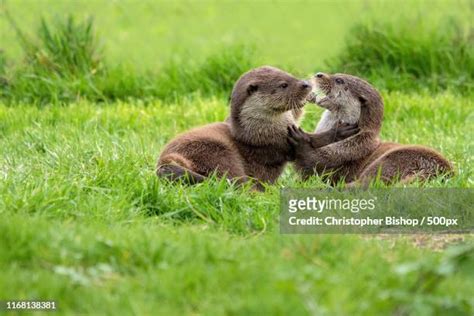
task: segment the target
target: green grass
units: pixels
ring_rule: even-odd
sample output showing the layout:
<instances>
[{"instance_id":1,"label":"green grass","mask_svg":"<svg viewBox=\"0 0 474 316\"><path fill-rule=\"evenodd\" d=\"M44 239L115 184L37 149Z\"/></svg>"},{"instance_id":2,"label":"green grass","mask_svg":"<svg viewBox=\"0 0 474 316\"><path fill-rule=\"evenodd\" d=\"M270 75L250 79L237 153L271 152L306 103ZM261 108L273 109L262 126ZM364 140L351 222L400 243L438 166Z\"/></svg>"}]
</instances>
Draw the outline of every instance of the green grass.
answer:
<instances>
[{"instance_id":1,"label":"green grass","mask_svg":"<svg viewBox=\"0 0 474 316\"><path fill-rule=\"evenodd\" d=\"M450 179L430 181L428 187L467 188L474 187L474 124L472 90L472 38L458 36L470 32L471 1L349 1L323 2L151 1L129 2L112 1L0 1L0 216L0 299L57 299L60 314L273 315L295 314L312 315L472 315L474 308L472 236L416 235L412 236L300 235L280 235L278 222L280 188L328 188L318 176L302 182L290 165L277 183L261 194L214 179L195 186L174 185L155 177L155 163L164 145L178 133L200 125L225 119L229 110L227 99L236 78L249 68L263 64L277 65L302 77L321 70L349 71L367 78L381 90L386 103L382 140L433 146L454 163L456 175ZM308 104L302 127L313 131L323 111ZM448 16L460 30L444 28ZM16 32L8 16L14 19L21 33Z\"/></svg>"},{"instance_id":2,"label":"green grass","mask_svg":"<svg viewBox=\"0 0 474 316\"><path fill-rule=\"evenodd\" d=\"M191 34L202 27L200 22L181 14L182 4L161 3L158 8L177 18L160 27L174 32L174 36L184 39L179 48L175 47L171 55L166 54L173 42L163 34L146 44L155 49L156 56L152 65L142 55L140 61L130 65L130 47L139 48L125 43L113 50L122 53L122 60L110 63L113 58L105 43L108 37L100 31L108 27L99 23L96 28L91 16L82 17L81 9L67 15L42 17L34 25L14 2L5 2L2 23L11 32L5 33L5 51L0 57L0 75L4 88L0 95L8 103L64 104L84 99L96 102L135 99L150 99L173 100L195 94L203 96L228 95L236 79L246 70L265 63L280 66L300 76L306 76L317 71L347 72L368 78L381 89L394 90L428 90L435 92L451 89L471 96L474 68L473 38L469 17L464 10L469 3L461 0L461 6L447 7L441 2L435 2L449 17L426 13L426 2L411 5L409 13L394 19L378 13L376 2L361 10L359 1L341 8L342 3L313 5L303 2L293 6L277 3L273 6L262 4L212 3L188 3L186 10L196 15L206 7L212 16L231 9L234 18L241 9L241 23L253 13L268 10L285 18L282 10L305 8L304 15L296 14L300 19L276 25L263 19L249 20L253 28L244 32L217 35L231 38L218 44L213 43L212 31L228 30L227 22L219 20L220 25L211 30L210 24L201 31L202 43L194 43L195 37L179 33L184 27ZM359 21L347 16L342 26L327 17L320 17L320 12L334 12L341 9L345 14L363 12ZM116 13L115 8L104 4L103 9L119 15L115 31L122 35L119 20L125 12ZM139 20L149 16L149 9L138 6L133 10L140 10ZM275 39L287 39L286 45L268 42L265 36ZM337 53L322 52L321 46L326 50L334 46L338 48ZM305 19L308 14L318 15L317 21ZM10 55L18 46L22 49L17 55ZM423 12L424 18L420 20L416 12ZM149 64L147 68L137 68L138 64L143 66ZM286 56L276 59L283 51ZM263 43L272 47L271 53ZM138 37L147 40L143 33ZM339 20L345 18L338 13ZM101 17L102 11L95 12ZM134 20L134 25L142 25Z\"/></svg>"},{"instance_id":3,"label":"green grass","mask_svg":"<svg viewBox=\"0 0 474 316\"><path fill-rule=\"evenodd\" d=\"M301 183L290 167L277 185L267 187L266 193L254 193L232 187L215 179L193 187L169 184L156 178L154 168L157 157L164 144L177 133L194 126L224 119L228 112L225 99L195 99L173 104L158 102L146 105L142 102L118 103L100 107L87 102L64 107L0 106L0 156L4 158L0 174L0 212L3 217L0 241L1 297L28 298L34 297L57 299L62 312L104 313L131 312L139 314L157 312L169 314L309 314L313 313L344 314L373 314L403 312L430 314L469 314L474 309L472 279L468 271L473 261L471 248L450 247L447 253L415 248L408 237L393 237L388 240L355 236L283 236L278 232L279 187L326 187L318 177ZM473 152L468 131L472 130L471 99L452 95L418 95L386 94L386 118L382 134L384 139L406 143L419 143L437 148L456 164L457 175L443 183L434 181L429 186L442 187L473 187ZM309 105L303 127L313 129L320 111ZM460 250L466 259L452 259L450 253ZM465 245L473 245L468 236Z\"/></svg>"},{"instance_id":4,"label":"green grass","mask_svg":"<svg viewBox=\"0 0 474 316\"><path fill-rule=\"evenodd\" d=\"M168 315L199 314L225 315L230 314L260 315L265 314L386 314L396 312L420 314L450 314L467 315L472 308L472 286L469 279L469 263L458 264L459 260L448 252L443 254L413 248L407 242L399 241L390 247L390 241L341 236L322 236L317 238L305 236L283 237L277 234L241 237L204 225L182 226L176 227L162 224L162 220L137 218L123 223L83 219L59 222L38 217L26 223L22 214L9 216L8 223L2 222L1 249L16 248L15 254L8 252L1 256L0 293L14 293L16 298L35 297L53 298L58 300L58 307L62 313L110 314L164 314ZM446 273L438 272L452 264L455 268ZM466 249L452 248L451 252L458 251L465 253Z\"/></svg>"},{"instance_id":5,"label":"green grass","mask_svg":"<svg viewBox=\"0 0 474 316\"><path fill-rule=\"evenodd\" d=\"M30 38L18 25L14 18L7 13L6 17L15 31L24 51L25 64L7 73L4 57L0 56L0 75L4 74L2 78L7 84L0 95L10 103L20 102L42 104L54 103L63 104L83 99L99 102L130 98L173 100L195 94L206 96L229 94L235 82L241 74L259 64L253 48L248 45L236 44L221 48L201 62L183 56L169 61L159 72L135 73L125 65L107 66L102 54L91 18L79 22L71 15L65 18L58 18L51 24L42 18L36 37Z\"/></svg>"},{"instance_id":6,"label":"green grass","mask_svg":"<svg viewBox=\"0 0 474 316\"><path fill-rule=\"evenodd\" d=\"M389 1L297 1L291 4L286 1L220 1L216 0L194 1L143 0L130 5L127 1L87 0L63 1L51 0L33 1L11 0L4 0L3 4L18 21L27 34L33 36L38 26L40 15L51 21L57 17L73 14L80 20L93 15L99 37L108 61L113 65L124 62L142 70L155 69L178 54L191 53L193 59L202 60L223 45L232 45L236 43L255 43L257 51L261 52L263 63L276 64L297 69L305 73L315 71L317 66L322 66L325 59L339 53L352 26L360 21L386 21L396 23L399 18L418 18L428 25L434 24L448 16L458 17L467 28L470 24L471 5L469 0L453 1L439 0ZM22 50L12 29L4 19L0 18L0 34L8 60L22 60Z\"/></svg>"},{"instance_id":7,"label":"green grass","mask_svg":"<svg viewBox=\"0 0 474 316\"><path fill-rule=\"evenodd\" d=\"M329 66L335 71L355 74L370 79L379 89L400 90L416 90L422 88L427 88L432 91L441 91L447 88L454 89L466 94L472 93L474 86L474 32L472 28L467 28L458 20L452 17L435 24L427 24L424 20L416 19L401 19L395 23L380 22L373 24L360 24L354 27L347 38L346 46Z\"/></svg>"}]
</instances>

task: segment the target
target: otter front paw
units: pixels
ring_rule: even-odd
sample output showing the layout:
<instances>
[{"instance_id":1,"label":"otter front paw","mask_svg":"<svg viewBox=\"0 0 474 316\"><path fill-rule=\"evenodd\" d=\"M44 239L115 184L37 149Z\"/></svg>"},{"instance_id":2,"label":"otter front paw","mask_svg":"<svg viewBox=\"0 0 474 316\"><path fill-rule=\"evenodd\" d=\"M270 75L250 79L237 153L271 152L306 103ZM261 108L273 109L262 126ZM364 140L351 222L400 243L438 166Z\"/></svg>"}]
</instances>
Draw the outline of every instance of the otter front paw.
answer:
<instances>
[{"instance_id":1,"label":"otter front paw","mask_svg":"<svg viewBox=\"0 0 474 316\"><path fill-rule=\"evenodd\" d=\"M308 96L306 100L306 102L313 103L315 104L316 103L316 99L317 99L316 93L312 92L308 95Z\"/></svg>"},{"instance_id":2,"label":"otter front paw","mask_svg":"<svg viewBox=\"0 0 474 316\"><path fill-rule=\"evenodd\" d=\"M296 158L301 155L299 154L306 152L306 150L310 150L313 149L310 136L306 133L300 128L294 125L288 127L288 135L287 140Z\"/></svg>"},{"instance_id":3,"label":"otter front paw","mask_svg":"<svg viewBox=\"0 0 474 316\"><path fill-rule=\"evenodd\" d=\"M336 111L338 107L333 101L334 101L334 97L330 95L328 96L316 96L315 99L317 105L330 111L331 112Z\"/></svg>"},{"instance_id":4,"label":"otter front paw","mask_svg":"<svg viewBox=\"0 0 474 316\"><path fill-rule=\"evenodd\" d=\"M340 141L345 139L358 133L360 130L357 124L353 124L344 123L340 124L336 127L336 134L335 141Z\"/></svg>"}]
</instances>

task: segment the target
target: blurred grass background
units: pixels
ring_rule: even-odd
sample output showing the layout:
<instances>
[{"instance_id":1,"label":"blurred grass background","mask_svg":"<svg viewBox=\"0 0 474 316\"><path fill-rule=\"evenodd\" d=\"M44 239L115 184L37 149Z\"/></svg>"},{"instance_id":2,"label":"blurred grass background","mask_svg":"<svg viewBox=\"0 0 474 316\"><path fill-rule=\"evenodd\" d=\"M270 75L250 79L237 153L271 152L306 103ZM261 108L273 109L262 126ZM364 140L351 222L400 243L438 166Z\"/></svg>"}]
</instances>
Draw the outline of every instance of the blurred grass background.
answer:
<instances>
[{"instance_id":1,"label":"blurred grass background","mask_svg":"<svg viewBox=\"0 0 474 316\"><path fill-rule=\"evenodd\" d=\"M462 22L464 30L469 27L472 16L472 2L463 0L405 1L204 1L89 1L85 0L65 1L46 0L38 1L29 0L23 1L3 0L3 6L8 8L10 14L21 21L21 26L31 34L38 26L38 18L42 16L48 20L72 14L80 20L94 15L98 34L105 49L107 58L113 64L125 62L141 69L155 69L170 59L188 52L195 59L204 58L222 46L241 42L255 44L262 57L262 63L290 66L304 72L313 72L325 58L336 56L344 45L345 39L354 23L363 21L369 23L380 22L397 23L400 18L419 22L432 28L447 18L454 17ZM21 59L21 48L6 20L0 19L3 46L8 45L7 58Z\"/></svg>"},{"instance_id":2,"label":"blurred grass background","mask_svg":"<svg viewBox=\"0 0 474 316\"><path fill-rule=\"evenodd\" d=\"M396 90L422 90L439 91L452 88L463 94L472 94L474 67L472 12L472 1L346 1L324 2L299 1L295 2L237 2L233 1L123 2L80 1L68 2L55 1L29 2L3 1L2 6L4 18L0 20L3 40L0 72L3 76L4 95L8 101L47 102L70 102L82 97L97 101L102 101L131 98L147 98L173 99L197 92L201 95L227 94L240 74L250 68L262 64L272 64L291 71L300 76L307 76L317 71L349 72L369 79L381 89Z\"/></svg>"}]
</instances>

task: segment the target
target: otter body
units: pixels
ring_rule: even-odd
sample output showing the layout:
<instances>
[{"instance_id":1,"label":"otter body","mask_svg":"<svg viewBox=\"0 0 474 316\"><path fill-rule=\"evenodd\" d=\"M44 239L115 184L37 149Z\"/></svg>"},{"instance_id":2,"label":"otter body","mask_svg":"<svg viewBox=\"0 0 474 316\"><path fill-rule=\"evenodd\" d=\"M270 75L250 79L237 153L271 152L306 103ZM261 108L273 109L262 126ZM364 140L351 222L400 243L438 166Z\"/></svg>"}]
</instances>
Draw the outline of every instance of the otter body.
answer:
<instances>
[{"instance_id":1,"label":"otter body","mask_svg":"<svg viewBox=\"0 0 474 316\"><path fill-rule=\"evenodd\" d=\"M209 175L216 170L221 170L227 172L228 177L243 177L245 174L241 156L235 143L232 137L229 124L225 123L215 123L193 129L183 134L179 135L168 144L164 149L159 159L158 166L158 175L179 178L183 176L187 173L190 182L195 183L203 181L205 177Z\"/></svg>"},{"instance_id":2,"label":"otter body","mask_svg":"<svg viewBox=\"0 0 474 316\"><path fill-rule=\"evenodd\" d=\"M170 179L183 179L191 183L201 182L214 172L219 176L224 176L239 183L245 182L252 178L262 182L274 182L282 172L286 163L294 158L293 147L287 143L288 127L295 124L302 113L302 108L312 87L305 81L299 80L284 71L268 66L264 66L250 71L241 76L234 86L231 98L231 110L230 117L224 122L216 123L193 129L175 138L165 147L158 161L157 175ZM333 131L314 136L321 146L332 142Z\"/></svg>"},{"instance_id":3,"label":"otter body","mask_svg":"<svg viewBox=\"0 0 474 316\"><path fill-rule=\"evenodd\" d=\"M383 100L379 93L367 82L354 76L343 74L330 75L319 73L313 78L315 86L326 94L323 98L313 97L313 101L326 109L315 131L321 133L342 123L353 123L357 122L360 129L359 133L344 140L310 151L308 146L296 132L289 136L299 144L295 148L296 159L295 164L298 171L305 177L315 174L330 173L331 181L335 183L343 179L347 182L357 181L366 184L379 175L381 180L388 183L397 180L407 182L416 178L423 180L436 176L442 173L452 173L451 163L433 149L417 145L404 145L380 141L379 137L383 116Z\"/></svg>"},{"instance_id":4,"label":"otter body","mask_svg":"<svg viewBox=\"0 0 474 316\"><path fill-rule=\"evenodd\" d=\"M231 123L216 123L193 129L188 132L177 137L165 147L159 160L159 169L160 175L164 175L167 171L182 167L183 173L192 171L197 175L191 174L195 178L191 182L200 182L215 171L220 177L225 175L230 179L235 179L239 182L246 181L249 177L264 182L273 182L282 171L291 154L285 138L286 134L281 137L286 143L270 144L263 146L250 146L245 143L238 141L233 137Z\"/></svg>"}]
</instances>

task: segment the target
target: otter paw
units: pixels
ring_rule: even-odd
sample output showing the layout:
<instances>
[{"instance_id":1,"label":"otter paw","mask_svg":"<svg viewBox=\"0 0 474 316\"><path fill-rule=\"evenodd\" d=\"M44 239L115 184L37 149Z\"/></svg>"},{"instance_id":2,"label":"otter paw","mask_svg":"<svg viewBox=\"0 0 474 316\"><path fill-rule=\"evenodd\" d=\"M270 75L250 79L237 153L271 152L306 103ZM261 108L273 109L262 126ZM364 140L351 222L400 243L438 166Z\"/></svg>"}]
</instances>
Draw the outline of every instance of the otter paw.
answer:
<instances>
[{"instance_id":1,"label":"otter paw","mask_svg":"<svg viewBox=\"0 0 474 316\"><path fill-rule=\"evenodd\" d=\"M292 125L288 127L288 136L287 138L289 143L294 146L298 146L302 145L306 143L310 143L310 137L300 128L294 125Z\"/></svg>"},{"instance_id":2,"label":"otter paw","mask_svg":"<svg viewBox=\"0 0 474 316\"><path fill-rule=\"evenodd\" d=\"M316 99L316 104L321 107L326 109L332 112L336 111L338 109L338 105L334 103L334 96L330 95L325 95L327 96L317 96Z\"/></svg>"},{"instance_id":3,"label":"otter paw","mask_svg":"<svg viewBox=\"0 0 474 316\"><path fill-rule=\"evenodd\" d=\"M317 97L316 93L312 92L311 91L306 100L306 101L310 103L316 103Z\"/></svg>"},{"instance_id":4,"label":"otter paw","mask_svg":"<svg viewBox=\"0 0 474 316\"><path fill-rule=\"evenodd\" d=\"M360 130L357 124L349 124L346 123L338 125L336 135L336 141L339 141L354 135L358 133Z\"/></svg>"}]
</instances>

